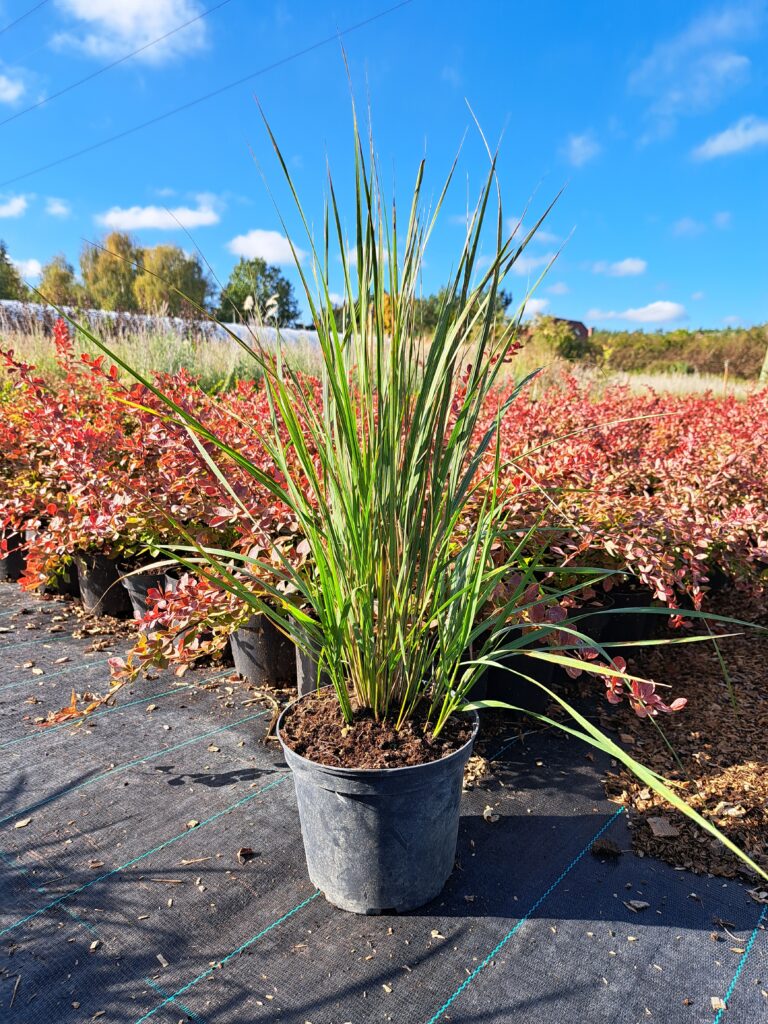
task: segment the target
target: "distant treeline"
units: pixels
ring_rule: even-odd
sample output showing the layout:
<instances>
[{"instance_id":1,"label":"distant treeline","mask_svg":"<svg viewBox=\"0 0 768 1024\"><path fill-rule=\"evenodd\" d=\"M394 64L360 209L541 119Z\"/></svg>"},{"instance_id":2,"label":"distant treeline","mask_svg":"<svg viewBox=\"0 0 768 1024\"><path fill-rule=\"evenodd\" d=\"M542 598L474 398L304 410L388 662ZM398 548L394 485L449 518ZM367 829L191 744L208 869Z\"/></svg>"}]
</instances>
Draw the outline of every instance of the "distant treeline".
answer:
<instances>
[{"instance_id":1,"label":"distant treeline","mask_svg":"<svg viewBox=\"0 0 768 1024\"><path fill-rule=\"evenodd\" d=\"M676 330L668 332L625 332L595 331L590 339L601 354L602 363L614 371L674 372L712 374L723 374L727 370L730 376L751 379L759 377L765 360L768 343L768 324L745 328L731 328L720 330Z\"/></svg>"},{"instance_id":2,"label":"distant treeline","mask_svg":"<svg viewBox=\"0 0 768 1024\"><path fill-rule=\"evenodd\" d=\"M594 330L588 337L585 327L577 322L547 316L538 318L525 327L524 333L527 340L544 346L570 362L597 363L606 369L623 372L725 374L747 380L759 378L767 366L768 324L744 328L731 328L719 330L627 331Z\"/></svg>"}]
</instances>

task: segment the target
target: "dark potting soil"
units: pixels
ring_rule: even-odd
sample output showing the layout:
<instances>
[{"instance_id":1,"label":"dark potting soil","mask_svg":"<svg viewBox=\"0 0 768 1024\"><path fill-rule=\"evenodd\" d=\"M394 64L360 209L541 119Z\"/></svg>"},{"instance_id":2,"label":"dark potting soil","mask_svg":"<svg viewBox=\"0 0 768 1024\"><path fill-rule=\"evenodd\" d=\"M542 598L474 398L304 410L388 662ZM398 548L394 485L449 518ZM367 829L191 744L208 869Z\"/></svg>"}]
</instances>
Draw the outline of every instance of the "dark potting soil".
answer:
<instances>
[{"instance_id":1,"label":"dark potting soil","mask_svg":"<svg viewBox=\"0 0 768 1024\"><path fill-rule=\"evenodd\" d=\"M453 716L435 740L429 730L425 731L425 715L418 715L396 730L392 721L377 722L369 709L357 709L351 726L346 724L334 692L320 692L303 699L286 715L281 731L284 742L298 754L323 765L356 769L379 769L411 766L438 760L459 750L472 736L472 722L465 717Z\"/></svg>"}]
</instances>

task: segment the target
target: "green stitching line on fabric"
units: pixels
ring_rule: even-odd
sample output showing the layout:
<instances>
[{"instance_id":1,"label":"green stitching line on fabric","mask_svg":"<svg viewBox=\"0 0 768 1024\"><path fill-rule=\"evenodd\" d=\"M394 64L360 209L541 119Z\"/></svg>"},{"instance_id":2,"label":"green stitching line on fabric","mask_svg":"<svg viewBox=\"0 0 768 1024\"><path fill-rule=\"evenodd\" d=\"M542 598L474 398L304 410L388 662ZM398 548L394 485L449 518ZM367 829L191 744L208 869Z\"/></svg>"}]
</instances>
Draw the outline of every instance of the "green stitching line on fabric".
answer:
<instances>
[{"instance_id":1,"label":"green stitching line on fabric","mask_svg":"<svg viewBox=\"0 0 768 1024\"><path fill-rule=\"evenodd\" d=\"M12 820L23 816L94 783L138 765L226 731L246 722L262 717L269 712L265 711L247 716L227 725L197 735L188 739L112 768L59 793L54 794L26 807L0 818L0 827Z\"/></svg>"},{"instance_id":2,"label":"green stitching line on fabric","mask_svg":"<svg viewBox=\"0 0 768 1024\"><path fill-rule=\"evenodd\" d=\"M286 774L254 793L244 797L199 823L194 829L188 829L170 838L157 846L125 863L89 881L52 901L48 904L0 930L1 937L58 906L68 899L132 866L146 858L165 849L176 842L198 831L202 828L275 787L291 776Z\"/></svg>"},{"instance_id":3,"label":"green stitching line on fabric","mask_svg":"<svg viewBox=\"0 0 768 1024\"><path fill-rule=\"evenodd\" d=\"M726 1011L727 1005L731 997L751 951L762 923L768 913L768 905L762 909L757 922L745 948L738 965L733 978L725 994L723 1001L726 1005L719 1010L712 1024L720 1024L723 1015Z\"/></svg>"},{"instance_id":4,"label":"green stitching line on fabric","mask_svg":"<svg viewBox=\"0 0 768 1024\"><path fill-rule=\"evenodd\" d=\"M112 707L107 708L101 712L94 712L89 719L94 720L110 713L115 713L143 703L155 700L195 688L198 683L188 683L163 692ZM70 721L45 728L41 728L36 731L0 744L0 750L36 737L49 735L61 729L76 726L80 722ZM205 685L217 679L230 675L233 670L229 668L228 669L200 681L200 685Z\"/></svg>"},{"instance_id":5,"label":"green stitching line on fabric","mask_svg":"<svg viewBox=\"0 0 768 1024\"><path fill-rule=\"evenodd\" d=\"M0 693L32 682L43 683L49 680L79 669L85 671L93 667L103 666L108 664L109 659L101 659L101 660L90 662L84 665L80 664L72 666L50 673L44 672L42 677L36 676L23 679L17 682L0 686Z\"/></svg>"},{"instance_id":6,"label":"green stitching line on fabric","mask_svg":"<svg viewBox=\"0 0 768 1024\"><path fill-rule=\"evenodd\" d=\"M624 809L620 808L611 816L551 885L536 901L527 912L459 986L433 1016L429 1020L426 1024L436 1024L453 1003L477 976L498 954L523 925L585 855L596 840L624 813Z\"/></svg>"},{"instance_id":7,"label":"green stitching line on fabric","mask_svg":"<svg viewBox=\"0 0 768 1024\"><path fill-rule=\"evenodd\" d=\"M274 921L218 962L217 967L210 967L189 982L136 1021L135 1024L143 1024L170 1002L184 994L197 984L211 975L218 967L222 967L244 951L261 938L302 909L318 897L322 893L318 890L310 896L298 904L279 918Z\"/></svg>"}]
</instances>

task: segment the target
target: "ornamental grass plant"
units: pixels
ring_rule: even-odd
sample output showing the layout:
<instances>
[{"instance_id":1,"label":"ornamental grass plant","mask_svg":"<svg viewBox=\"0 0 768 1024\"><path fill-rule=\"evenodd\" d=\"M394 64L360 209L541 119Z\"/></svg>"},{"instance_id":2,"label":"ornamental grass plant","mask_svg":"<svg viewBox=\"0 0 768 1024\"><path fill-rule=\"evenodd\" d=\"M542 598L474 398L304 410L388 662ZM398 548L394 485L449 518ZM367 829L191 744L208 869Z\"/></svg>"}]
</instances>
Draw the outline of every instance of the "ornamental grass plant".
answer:
<instances>
[{"instance_id":1,"label":"ornamental grass plant","mask_svg":"<svg viewBox=\"0 0 768 1024\"><path fill-rule=\"evenodd\" d=\"M544 689L564 713L560 721L539 713L532 716L583 740L629 767L640 779L725 844L759 875L768 876L662 779L624 751L563 698L519 670L509 675L509 701L473 702L473 689L484 669L515 653L583 671L582 651L595 651L588 670L604 678L616 700L625 696L654 723L658 711L675 711L683 702L664 703L653 682L633 677L620 660L580 631L585 615L570 624L558 608L567 595L606 579L613 570L572 567L575 578L564 590L541 582L546 571L536 547L537 527L521 527L505 503L509 466L501 451L499 426L534 374L503 390L497 388L506 361L517 345L519 318L499 323L496 300L504 281L537 228L520 240L506 234L494 154L489 151L489 166L432 334L425 340L416 313L425 252L451 184L453 168L430 214L423 210L424 163L419 164L405 226L382 188L372 143L367 147L354 121L354 239L349 246L340 202L330 176L321 240L315 238L274 135L267 129L306 235L312 262L306 270L298 246L291 246L321 350L320 389L293 368L280 347L269 352L231 336L254 360L266 387L268 423L240 423L263 447L266 459L254 459L82 326L81 332L154 395L157 415L186 429L200 457L247 520L250 512L229 480L244 472L291 513L307 560L286 559L277 543L265 554L201 546L176 522L180 543L163 552L270 619L303 650L315 654L348 726L361 711L397 730L416 719L431 738L438 738L453 715L488 705L515 709L515 679L521 677ZM341 269L345 315L340 323L332 308L331 281Z\"/></svg>"}]
</instances>

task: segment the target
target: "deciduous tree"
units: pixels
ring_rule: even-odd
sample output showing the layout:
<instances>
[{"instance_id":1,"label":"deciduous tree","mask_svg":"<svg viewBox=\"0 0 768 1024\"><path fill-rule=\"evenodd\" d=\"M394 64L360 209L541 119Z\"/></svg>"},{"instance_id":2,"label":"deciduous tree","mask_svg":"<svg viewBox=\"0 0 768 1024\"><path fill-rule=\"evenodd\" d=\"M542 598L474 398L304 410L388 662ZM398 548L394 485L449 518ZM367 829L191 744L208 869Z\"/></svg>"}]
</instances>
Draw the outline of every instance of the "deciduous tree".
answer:
<instances>
[{"instance_id":1,"label":"deciduous tree","mask_svg":"<svg viewBox=\"0 0 768 1024\"><path fill-rule=\"evenodd\" d=\"M77 282L73 266L68 262L63 254L57 254L43 268L39 288L40 293L49 302L58 306L77 306L82 304L83 298L83 290L81 285Z\"/></svg>"},{"instance_id":2,"label":"deciduous tree","mask_svg":"<svg viewBox=\"0 0 768 1024\"><path fill-rule=\"evenodd\" d=\"M143 265L134 282L134 292L139 309L147 313L166 312L170 315L197 318L200 314L196 307L204 306L212 288L197 255L188 256L181 248L173 245L161 244L145 250L143 256Z\"/></svg>"},{"instance_id":3,"label":"deciduous tree","mask_svg":"<svg viewBox=\"0 0 768 1024\"><path fill-rule=\"evenodd\" d=\"M128 235L120 232L112 232L97 246L85 244L80 259L81 272L88 301L98 309L119 311L136 311L138 307L134 285L144 253Z\"/></svg>"},{"instance_id":4,"label":"deciduous tree","mask_svg":"<svg viewBox=\"0 0 768 1024\"><path fill-rule=\"evenodd\" d=\"M286 326L294 324L299 317L299 307L291 284L276 266L270 265L260 258L246 259L242 257L232 270L228 283L221 294L217 316L222 322L230 322L255 316Z\"/></svg>"}]
</instances>

